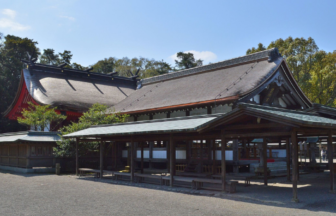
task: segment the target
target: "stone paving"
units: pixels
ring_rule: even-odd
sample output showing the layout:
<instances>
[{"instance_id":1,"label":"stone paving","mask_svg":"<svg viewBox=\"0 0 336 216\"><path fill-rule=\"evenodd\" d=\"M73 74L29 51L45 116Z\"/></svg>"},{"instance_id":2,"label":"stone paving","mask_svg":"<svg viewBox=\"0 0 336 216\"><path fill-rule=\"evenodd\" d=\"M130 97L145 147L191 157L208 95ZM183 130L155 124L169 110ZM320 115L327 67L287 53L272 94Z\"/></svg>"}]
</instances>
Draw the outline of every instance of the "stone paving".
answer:
<instances>
[{"instance_id":1,"label":"stone paving","mask_svg":"<svg viewBox=\"0 0 336 216\"><path fill-rule=\"evenodd\" d=\"M300 203L291 203L292 192L290 182L286 182L285 178L270 179L269 186L263 186L261 181L253 181L251 186L247 187L239 185L235 194L228 194L216 191L194 190L186 188L164 186L139 183L130 183L126 181L114 181L108 178L100 179L90 177L78 178L72 175L62 175L20 174L0 172L0 215L130 215L273 215L331 215L336 213L336 194L329 193L329 174L325 173L302 175L299 185L299 195Z\"/></svg>"}]
</instances>

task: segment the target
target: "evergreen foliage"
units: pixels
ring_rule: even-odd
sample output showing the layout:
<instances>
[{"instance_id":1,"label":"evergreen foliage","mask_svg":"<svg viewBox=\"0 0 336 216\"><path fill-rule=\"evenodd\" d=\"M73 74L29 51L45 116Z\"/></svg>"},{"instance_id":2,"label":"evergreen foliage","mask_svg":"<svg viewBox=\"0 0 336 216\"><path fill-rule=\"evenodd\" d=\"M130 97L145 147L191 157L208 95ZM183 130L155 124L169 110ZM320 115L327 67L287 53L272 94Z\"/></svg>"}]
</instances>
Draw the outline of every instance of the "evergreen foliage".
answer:
<instances>
[{"instance_id":1,"label":"evergreen foliage","mask_svg":"<svg viewBox=\"0 0 336 216\"><path fill-rule=\"evenodd\" d=\"M51 109L50 105L36 105L31 102L28 102L29 106L29 108L27 109L23 109L22 113L22 117L20 117L17 119L19 123L30 127L35 129L35 131L43 131L46 129L49 131L53 129L54 128L50 128L52 123L56 124L66 119L66 116L56 113L57 106L52 108Z\"/></svg>"},{"instance_id":2,"label":"evergreen foliage","mask_svg":"<svg viewBox=\"0 0 336 216\"><path fill-rule=\"evenodd\" d=\"M280 53L286 58L286 61L295 79L303 91L313 103L317 103L330 106L336 106L336 51L328 53L322 50L320 50L316 44L314 39L310 37L306 39L304 38L295 38L289 37L286 39L281 39L281 38L270 43L267 49L278 47ZM264 44L259 43L257 48L248 49L246 53L249 54L264 50Z\"/></svg>"},{"instance_id":3,"label":"evergreen foliage","mask_svg":"<svg viewBox=\"0 0 336 216\"><path fill-rule=\"evenodd\" d=\"M96 103L86 112L80 117L78 122L73 122L69 125L64 127L60 130L62 136L71 133L88 128L91 126L96 125L112 124L125 122L128 115L117 113L107 107L107 106ZM69 157L75 155L75 150L73 141L67 139L63 139L57 143L57 147L54 148L54 152L56 156ZM90 143L79 144L79 149L80 155L84 155L90 152L98 150L99 143L95 142Z\"/></svg>"},{"instance_id":4,"label":"evergreen foliage","mask_svg":"<svg viewBox=\"0 0 336 216\"><path fill-rule=\"evenodd\" d=\"M184 70L182 69L187 69L198 66L202 66L203 65L203 61L201 59L197 60L195 60L193 53L188 53L178 52L177 55L178 60L175 60L176 67L179 69Z\"/></svg>"}]
</instances>

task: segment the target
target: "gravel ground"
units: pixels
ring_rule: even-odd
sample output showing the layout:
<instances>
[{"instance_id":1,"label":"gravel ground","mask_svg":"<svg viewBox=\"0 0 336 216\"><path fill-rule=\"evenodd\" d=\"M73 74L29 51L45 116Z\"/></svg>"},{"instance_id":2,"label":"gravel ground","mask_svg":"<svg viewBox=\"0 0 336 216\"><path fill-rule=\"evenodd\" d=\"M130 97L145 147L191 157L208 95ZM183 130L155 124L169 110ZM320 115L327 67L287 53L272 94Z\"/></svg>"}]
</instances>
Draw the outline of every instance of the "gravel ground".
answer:
<instances>
[{"instance_id":1,"label":"gravel ground","mask_svg":"<svg viewBox=\"0 0 336 216\"><path fill-rule=\"evenodd\" d=\"M292 192L289 184L283 179L272 180L270 185L266 187L256 183L249 187L238 186L236 194L226 194L210 191L198 191L181 188L171 188L164 186L156 186L145 184L130 184L126 182L116 182L109 179L99 180L89 177L79 179L72 175L63 175L19 174L0 172L0 215L88 215L269 215L330 215L336 213L336 194L329 194L328 173L306 175L301 177L299 192L300 203L291 203ZM193 193L201 193L196 195Z\"/></svg>"}]
</instances>

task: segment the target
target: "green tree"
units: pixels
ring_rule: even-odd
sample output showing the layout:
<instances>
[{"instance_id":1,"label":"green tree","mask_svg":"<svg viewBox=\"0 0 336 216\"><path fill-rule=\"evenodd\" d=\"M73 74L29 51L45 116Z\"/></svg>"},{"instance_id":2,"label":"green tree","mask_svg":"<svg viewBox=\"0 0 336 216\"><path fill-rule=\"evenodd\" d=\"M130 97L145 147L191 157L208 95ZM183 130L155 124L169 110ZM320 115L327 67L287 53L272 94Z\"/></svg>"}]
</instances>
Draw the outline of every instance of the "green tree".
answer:
<instances>
[{"instance_id":1,"label":"green tree","mask_svg":"<svg viewBox=\"0 0 336 216\"><path fill-rule=\"evenodd\" d=\"M265 46L261 43L259 43L257 47L258 48L252 47L252 48L247 50L246 53L247 55L250 54L258 52L265 50L266 50Z\"/></svg>"},{"instance_id":2,"label":"green tree","mask_svg":"<svg viewBox=\"0 0 336 216\"><path fill-rule=\"evenodd\" d=\"M29 60L29 55L32 58L37 58L40 53L37 47L37 42L31 39L26 38L22 38L12 35L8 35L3 38L2 33L0 36L0 102L0 113L4 112L10 105L14 99L17 91L21 75L21 72L24 66L20 59ZM26 129L15 121L9 120L0 116L0 133L11 131L25 130Z\"/></svg>"},{"instance_id":3,"label":"green tree","mask_svg":"<svg viewBox=\"0 0 336 216\"><path fill-rule=\"evenodd\" d=\"M324 51L319 51L312 56L312 63L313 61L312 68L310 74L311 79L307 85L309 87L308 96L312 102L326 105L331 106L336 106L336 50L332 53L328 53Z\"/></svg>"},{"instance_id":4,"label":"green tree","mask_svg":"<svg viewBox=\"0 0 336 216\"><path fill-rule=\"evenodd\" d=\"M88 128L91 126L95 125L112 124L125 122L128 115L117 113L110 109L105 105L103 105L96 103L86 112L80 117L78 122L73 122L69 125L64 127L60 130L62 135L65 135L71 133ZM57 147L54 148L54 152L56 156L72 156L76 153L70 139L63 139L57 143ZM80 144L79 149L80 155L84 155L91 151L94 151L98 149L98 142L93 142L91 143L85 143L85 145Z\"/></svg>"},{"instance_id":5,"label":"green tree","mask_svg":"<svg viewBox=\"0 0 336 216\"><path fill-rule=\"evenodd\" d=\"M203 61L199 59L200 60L195 60L193 53L188 53L178 52L177 55L178 60L175 60L176 67L183 70L183 69L187 69L198 66L202 66L203 62Z\"/></svg>"},{"instance_id":6,"label":"green tree","mask_svg":"<svg viewBox=\"0 0 336 216\"><path fill-rule=\"evenodd\" d=\"M56 123L56 124L66 119L66 116L56 113L56 107L50 109L50 105L36 105L31 102L28 102L29 106L29 108L27 109L23 109L22 113L22 117L20 117L17 119L19 123L31 127L29 128L33 128L37 131L43 131L46 129L49 131L53 129L51 127L50 129L51 123Z\"/></svg>"},{"instance_id":7,"label":"green tree","mask_svg":"<svg viewBox=\"0 0 336 216\"><path fill-rule=\"evenodd\" d=\"M59 65L60 61L59 55L55 53L54 49L44 49L43 53L40 57L40 63L44 64L53 65Z\"/></svg>"},{"instance_id":8,"label":"green tree","mask_svg":"<svg viewBox=\"0 0 336 216\"><path fill-rule=\"evenodd\" d=\"M310 82L312 73L311 72L313 66L317 60L318 59L314 59L314 55L318 52L319 49L315 42L315 40L310 37L306 39L304 38L297 38L293 39L292 37L288 37L288 38L284 40L280 38L270 43L267 49L278 48L279 52L286 58L286 61L294 77L303 91L307 95L311 95L310 90L312 83ZM257 48L248 49L247 52L249 54L260 51L265 47L260 43Z\"/></svg>"},{"instance_id":9,"label":"green tree","mask_svg":"<svg viewBox=\"0 0 336 216\"><path fill-rule=\"evenodd\" d=\"M169 64L163 61L157 61L153 59L143 58L144 57L130 59L126 57L119 59L112 57L106 58L97 62L96 64L92 65L94 72L103 73L118 72L118 75L128 77L132 74L129 73L130 70L134 75L139 68L140 70L138 74L140 78L145 78L162 74L169 73L172 69Z\"/></svg>"},{"instance_id":10,"label":"green tree","mask_svg":"<svg viewBox=\"0 0 336 216\"><path fill-rule=\"evenodd\" d=\"M63 53L59 53L60 59L60 64L67 63L69 65L71 64L71 60L73 55L72 56L71 51L66 50L65 49Z\"/></svg>"}]
</instances>

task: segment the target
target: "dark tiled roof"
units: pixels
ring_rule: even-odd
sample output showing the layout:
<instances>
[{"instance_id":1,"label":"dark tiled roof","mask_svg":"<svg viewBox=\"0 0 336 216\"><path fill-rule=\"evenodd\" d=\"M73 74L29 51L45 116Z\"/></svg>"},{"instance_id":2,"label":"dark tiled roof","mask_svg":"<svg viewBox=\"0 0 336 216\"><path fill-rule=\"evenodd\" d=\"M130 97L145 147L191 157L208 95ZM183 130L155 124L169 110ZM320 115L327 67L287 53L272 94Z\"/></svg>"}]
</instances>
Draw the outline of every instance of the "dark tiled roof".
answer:
<instances>
[{"instance_id":1,"label":"dark tiled roof","mask_svg":"<svg viewBox=\"0 0 336 216\"><path fill-rule=\"evenodd\" d=\"M278 55L276 59L272 53L277 53L276 48L258 53L226 61L192 69L142 80L145 85L138 89L123 101L114 106L115 110L121 112L138 112L147 111L152 109L165 108L170 108L174 106L181 105L201 103L208 101L216 102L228 99L236 100L240 97L252 91L265 82L276 70L284 59ZM172 79L177 77L179 79Z\"/></svg>"},{"instance_id":2,"label":"dark tiled roof","mask_svg":"<svg viewBox=\"0 0 336 216\"><path fill-rule=\"evenodd\" d=\"M46 132L28 131L20 131L22 132L18 132L6 133L0 134L0 143L3 142L17 142L21 141L28 142L55 142L61 140L59 132Z\"/></svg>"},{"instance_id":3,"label":"dark tiled roof","mask_svg":"<svg viewBox=\"0 0 336 216\"><path fill-rule=\"evenodd\" d=\"M83 137L87 136L92 137L96 136L117 135L142 134L158 133L179 132L196 132L196 130L204 125L208 122L217 118L220 115L204 115L200 116L182 117L166 119L155 120L151 120L136 122L131 122L109 125L103 125L93 126L89 128L69 134L63 136L67 138L74 137Z\"/></svg>"},{"instance_id":4,"label":"dark tiled roof","mask_svg":"<svg viewBox=\"0 0 336 216\"><path fill-rule=\"evenodd\" d=\"M322 105L320 104L316 104L315 102L311 108L307 109L307 112L312 112L326 115L333 116L335 117L336 115L336 108Z\"/></svg>"}]
</instances>

